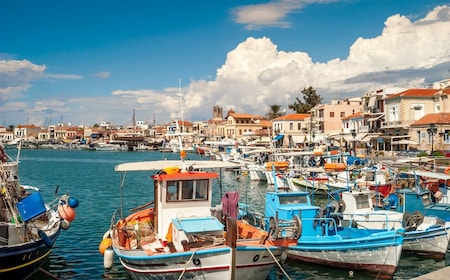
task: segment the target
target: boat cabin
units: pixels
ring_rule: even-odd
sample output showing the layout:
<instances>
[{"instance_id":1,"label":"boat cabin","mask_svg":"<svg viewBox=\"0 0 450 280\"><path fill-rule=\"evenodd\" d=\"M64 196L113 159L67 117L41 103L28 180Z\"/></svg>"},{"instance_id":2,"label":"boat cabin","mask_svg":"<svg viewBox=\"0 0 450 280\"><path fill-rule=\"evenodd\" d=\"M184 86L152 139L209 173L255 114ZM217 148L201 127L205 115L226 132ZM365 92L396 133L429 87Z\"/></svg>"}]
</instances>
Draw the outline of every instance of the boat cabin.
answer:
<instances>
[{"instance_id":1,"label":"boat cabin","mask_svg":"<svg viewBox=\"0 0 450 280\"><path fill-rule=\"evenodd\" d=\"M182 249L182 239L191 242L196 241L201 236L203 237L208 236L212 239L216 237L223 238L224 225L216 218L211 216L212 188L212 180L218 177L218 173L210 172L191 171L181 172L177 171L168 173L164 172L157 175L153 176L154 181L155 205L155 227L157 230L158 238L171 240L177 249ZM202 227L197 226L201 223Z\"/></svg>"}]
</instances>

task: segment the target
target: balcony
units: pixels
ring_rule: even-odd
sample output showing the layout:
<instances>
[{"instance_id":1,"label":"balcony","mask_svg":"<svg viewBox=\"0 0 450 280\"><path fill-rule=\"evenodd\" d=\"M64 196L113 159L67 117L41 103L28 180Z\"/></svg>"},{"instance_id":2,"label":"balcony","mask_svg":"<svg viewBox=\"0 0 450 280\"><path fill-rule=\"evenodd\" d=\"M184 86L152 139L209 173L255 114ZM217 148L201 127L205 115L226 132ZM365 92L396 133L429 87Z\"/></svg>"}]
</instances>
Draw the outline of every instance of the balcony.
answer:
<instances>
[{"instance_id":1,"label":"balcony","mask_svg":"<svg viewBox=\"0 0 450 280\"><path fill-rule=\"evenodd\" d=\"M381 128L398 128L400 127L405 128L409 128L410 126L414 121L410 120L406 120L408 121L400 121L382 122L381 124Z\"/></svg>"}]
</instances>

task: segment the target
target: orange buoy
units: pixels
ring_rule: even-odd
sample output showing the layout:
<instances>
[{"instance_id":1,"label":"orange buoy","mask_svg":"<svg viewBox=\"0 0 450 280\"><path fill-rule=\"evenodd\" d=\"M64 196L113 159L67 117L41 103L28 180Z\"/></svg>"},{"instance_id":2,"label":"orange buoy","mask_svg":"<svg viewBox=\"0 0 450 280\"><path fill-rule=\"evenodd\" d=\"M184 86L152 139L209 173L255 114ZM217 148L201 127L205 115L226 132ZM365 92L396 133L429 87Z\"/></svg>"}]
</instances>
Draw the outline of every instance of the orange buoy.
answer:
<instances>
[{"instance_id":1,"label":"orange buoy","mask_svg":"<svg viewBox=\"0 0 450 280\"><path fill-rule=\"evenodd\" d=\"M99 251L103 256L106 249L107 249L111 247L112 245L112 240L109 236L108 238L104 238L101 242L99 246Z\"/></svg>"},{"instance_id":2,"label":"orange buoy","mask_svg":"<svg viewBox=\"0 0 450 280\"><path fill-rule=\"evenodd\" d=\"M75 218L76 217L76 213L74 209L67 204L60 204L58 207L58 212L62 218L68 221L68 222L72 222Z\"/></svg>"}]
</instances>

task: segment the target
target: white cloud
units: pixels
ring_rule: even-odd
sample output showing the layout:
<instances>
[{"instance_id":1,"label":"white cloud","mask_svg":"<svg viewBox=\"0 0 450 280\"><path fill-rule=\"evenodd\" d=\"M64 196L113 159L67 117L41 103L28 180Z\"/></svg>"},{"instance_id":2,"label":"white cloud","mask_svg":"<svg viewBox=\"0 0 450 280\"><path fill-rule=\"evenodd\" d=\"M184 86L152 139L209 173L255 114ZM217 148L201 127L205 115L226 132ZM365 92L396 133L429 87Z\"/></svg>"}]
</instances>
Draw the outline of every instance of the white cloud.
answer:
<instances>
[{"instance_id":1,"label":"white cloud","mask_svg":"<svg viewBox=\"0 0 450 280\"><path fill-rule=\"evenodd\" d=\"M249 30L255 30L267 27L271 27L286 28L290 27L290 23L284 19L290 14L299 11L304 6L308 4L333 2L337 0L281 0L277 1L272 1L266 4L240 6L232 11L236 23L245 25L245 28Z\"/></svg>"},{"instance_id":2,"label":"white cloud","mask_svg":"<svg viewBox=\"0 0 450 280\"><path fill-rule=\"evenodd\" d=\"M34 80L41 78L46 68L45 65L38 65L34 64L27 60L0 60L0 88L4 88L13 86L17 86L22 87L22 85Z\"/></svg>"},{"instance_id":3,"label":"white cloud","mask_svg":"<svg viewBox=\"0 0 450 280\"><path fill-rule=\"evenodd\" d=\"M68 74L53 74L49 73L44 75L45 78L58 79L71 80L75 80L84 79L84 77L80 75Z\"/></svg>"}]
</instances>

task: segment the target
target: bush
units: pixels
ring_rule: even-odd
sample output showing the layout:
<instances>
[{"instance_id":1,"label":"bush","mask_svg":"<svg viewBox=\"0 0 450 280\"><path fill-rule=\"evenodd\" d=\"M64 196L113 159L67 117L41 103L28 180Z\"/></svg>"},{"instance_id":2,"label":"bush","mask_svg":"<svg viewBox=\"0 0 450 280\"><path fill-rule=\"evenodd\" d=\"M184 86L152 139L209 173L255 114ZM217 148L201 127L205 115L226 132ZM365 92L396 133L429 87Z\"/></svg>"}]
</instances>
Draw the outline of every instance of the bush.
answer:
<instances>
[{"instance_id":1,"label":"bush","mask_svg":"<svg viewBox=\"0 0 450 280\"><path fill-rule=\"evenodd\" d=\"M436 150L438 151L433 151L432 156L437 157L445 157L445 155L442 151Z\"/></svg>"},{"instance_id":2,"label":"bush","mask_svg":"<svg viewBox=\"0 0 450 280\"><path fill-rule=\"evenodd\" d=\"M416 155L418 156L416 157L427 157L428 155L428 153L424 151L422 151Z\"/></svg>"}]
</instances>

